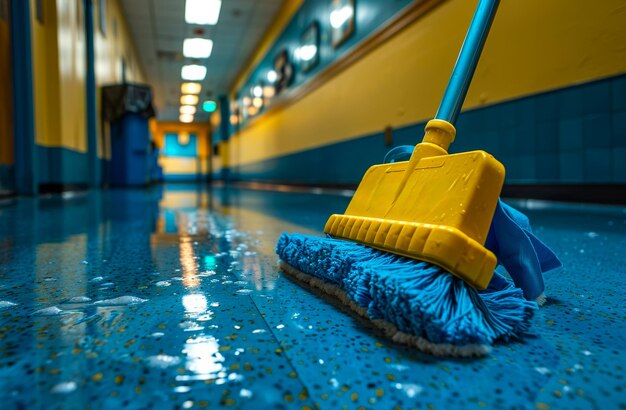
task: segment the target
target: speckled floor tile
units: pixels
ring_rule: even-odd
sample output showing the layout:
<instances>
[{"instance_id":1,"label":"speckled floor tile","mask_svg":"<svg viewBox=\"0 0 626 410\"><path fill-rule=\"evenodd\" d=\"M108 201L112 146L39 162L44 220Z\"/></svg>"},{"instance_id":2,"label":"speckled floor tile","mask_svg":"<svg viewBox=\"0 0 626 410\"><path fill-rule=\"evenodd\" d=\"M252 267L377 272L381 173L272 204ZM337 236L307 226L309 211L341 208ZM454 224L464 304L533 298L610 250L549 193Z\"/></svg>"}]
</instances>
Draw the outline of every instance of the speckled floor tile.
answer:
<instances>
[{"instance_id":1,"label":"speckled floor tile","mask_svg":"<svg viewBox=\"0 0 626 410\"><path fill-rule=\"evenodd\" d=\"M626 209L525 201L513 203L529 214L540 236L561 255L566 268L546 278L549 302L535 317L531 334L524 341L495 346L489 357L472 360L437 359L392 343L343 310L279 274L272 247L282 230L310 233L320 232L329 214L345 210L349 196L282 193L219 188L211 191L199 186L176 185L148 190L120 190L3 201L0 209L0 408L104 409L185 408L409 409L413 408L458 409L484 408L549 409L626 408L624 275L626 271Z\"/></svg>"}]
</instances>

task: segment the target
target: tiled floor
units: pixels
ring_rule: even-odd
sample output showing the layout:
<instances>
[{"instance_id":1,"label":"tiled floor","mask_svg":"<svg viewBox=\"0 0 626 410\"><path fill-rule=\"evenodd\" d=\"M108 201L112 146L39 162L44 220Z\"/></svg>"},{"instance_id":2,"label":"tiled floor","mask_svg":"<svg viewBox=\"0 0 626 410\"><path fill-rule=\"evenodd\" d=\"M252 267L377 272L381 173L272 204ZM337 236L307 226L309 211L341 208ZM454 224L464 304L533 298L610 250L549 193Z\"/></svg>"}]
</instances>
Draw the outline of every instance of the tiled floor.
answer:
<instances>
[{"instance_id":1,"label":"tiled floor","mask_svg":"<svg viewBox=\"0 0 626 410\"><path fill-rule=\"evenodd\" d=\"M219 188L211 192L198 186L178 186L140 191L127 190L4 201L0 206L0 407L4 409L33 408L209 408L228 407L258 409L283 408L404 408L466 409L479 408L607 408L626 408L625 341L626 208L567 206L536 202L516 203L526 207L539 235L561 255L565 269L546 278L549 302L535 317L532 334L522 343L496 346L487 358L471 360L437 359L391 343L376 334L362 323L277 273L273 246L281 231L320 232L329 213L344 211L348 196L267 192Z\"/></svg>"}]
</instances>

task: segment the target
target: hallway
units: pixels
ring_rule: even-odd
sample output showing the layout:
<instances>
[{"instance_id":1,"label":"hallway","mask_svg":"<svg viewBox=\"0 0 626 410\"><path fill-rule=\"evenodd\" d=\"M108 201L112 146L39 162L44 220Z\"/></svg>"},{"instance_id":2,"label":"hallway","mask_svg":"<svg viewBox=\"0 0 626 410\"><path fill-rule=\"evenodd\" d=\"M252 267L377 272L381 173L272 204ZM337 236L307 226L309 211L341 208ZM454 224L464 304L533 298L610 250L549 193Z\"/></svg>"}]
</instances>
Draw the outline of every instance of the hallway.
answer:
<instances>
[{"instance_id":1,"label":"hallway","mask_svg":"<svg viewBox=\"0 0 626 410\"><path fill-rule=\"evenodd\" d=\"M626 212L624 208L525 201L514 204L528 214L537 232L561 257L568 269L545 277L549 303L534 316L532 336L521 342L495 346L489 357L471 360L433 358L380 337L362 322L282 276L277 269L273 247L281 231L320 232L330 213L344 210L352 192L326 191L314 193L265 191L235 188L209 188L205 185L166 185L149 189L94 191L0 201L0 225L4 234L0 241L0 379L4 380L0 395L4 408L204 408L231 407L258 409L281 408L413 408L418 401L432 408L609 408L624 398L624 370L618 356L624 350L623 251L626 245Z\"/></svg>"}]
</instances>

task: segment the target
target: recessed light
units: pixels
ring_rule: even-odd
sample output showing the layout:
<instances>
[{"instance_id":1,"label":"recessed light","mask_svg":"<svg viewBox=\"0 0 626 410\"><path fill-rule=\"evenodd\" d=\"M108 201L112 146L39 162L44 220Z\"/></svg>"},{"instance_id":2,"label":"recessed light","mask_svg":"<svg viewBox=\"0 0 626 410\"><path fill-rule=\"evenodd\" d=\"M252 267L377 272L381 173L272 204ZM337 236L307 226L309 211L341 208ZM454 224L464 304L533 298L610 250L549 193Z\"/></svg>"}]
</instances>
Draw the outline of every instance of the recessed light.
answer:
<instances>
[{"instance_id":1,"label":"recessed light","mask_svg":"<svg viewBox=\"0 0 626 410\"><path fill-rule=\"evenodd\" d=\"M181 85L181 92L184 94L199 94L202 88L201 84L192 82L186 82Z\"/></svg>"},{"instance_id":2,"label":"recessed light","mask_svg":"<svg viewBox=\"0 0 626 410\"><path fill-rule=\"evenodd\" d=\"M186 0L185 15L185 20L188 24L211 25L217 24L219 17L222 0Z\"/></svg>"},{"instance_id":3,"label":"recessed light","mask_svg":"<svg viewBox=\"0 0 626 410\"><path fill-rule=\"evenodd\" d=\"M181 74L182 80L199 81L203 80L206 76L207 68L203 66L199 65L186 65L182 67Z\"/></svg>"},{"instance_id":4,"label":"recessed light","mask_svg":"<svg viewBox=\"0 0 626 410\"><path fill-rule=\"evenodd\" d=\"M192 115L196 113L196 107L191 105L182 105L180 108L180 114L185 114Z\"/></svg>"},{"instance_id":5,"label":"recessed light","mask_svg":"<svg viewBox=\"0 0 626 410\"><path fill-rule=\"evenodd\" d=\"M209 39L197 38L189 38L184 40L183 47L183 55L188 58L208 58L211 54L213 46L213 41Z\"/></svg>"},{"instance_id":6,"label":"recessed light","mask_svg":"<svg viewBox=\"0 0 626 410\"><path fill-rule=\"evenodd\" d=\"M180 101L181 105L195 105L198 103L199 99L197 95L194 95L189 94L185 95L181 95Z\"/></svg>"},{"instance_id":7,"label":"recessed light","mask_svg":"<svg viewBox=\"0 0 626 410\"><path fill-rule=\"evenodd\" d=\"M194 118L194 116L189 114L181 114L179 117L179 121L183 123L189 123L193 122Z\"/></svg>"}]
</instances>

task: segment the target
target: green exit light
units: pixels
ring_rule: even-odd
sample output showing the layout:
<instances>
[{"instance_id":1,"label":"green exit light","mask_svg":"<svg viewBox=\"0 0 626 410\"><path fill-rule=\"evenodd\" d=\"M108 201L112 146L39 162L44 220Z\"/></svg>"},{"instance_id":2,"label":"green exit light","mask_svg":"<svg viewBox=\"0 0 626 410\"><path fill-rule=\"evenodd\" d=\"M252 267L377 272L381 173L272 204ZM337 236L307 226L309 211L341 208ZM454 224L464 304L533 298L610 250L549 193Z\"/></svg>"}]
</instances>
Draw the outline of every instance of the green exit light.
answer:
<instances>
[{"instance_id":1,"label":"green exit light","mask_svg":"<svg viewBox=\"0 0 626 410\"><path fill-rule=\"evenodd\" d=\"M205 112L209 112L210 113L215 111L217 107L217 105L215 101L208 100L203 103L202 107Z\"/></svg>"}]
</instances>

